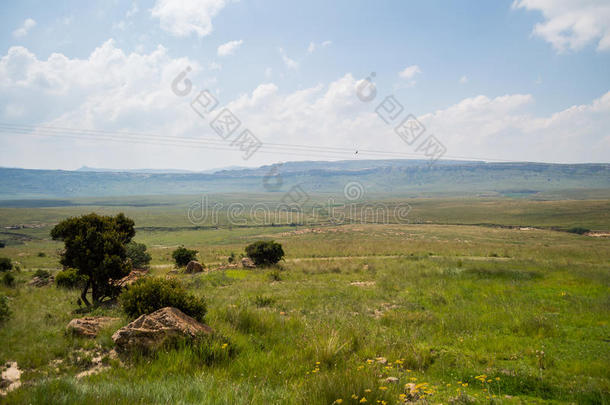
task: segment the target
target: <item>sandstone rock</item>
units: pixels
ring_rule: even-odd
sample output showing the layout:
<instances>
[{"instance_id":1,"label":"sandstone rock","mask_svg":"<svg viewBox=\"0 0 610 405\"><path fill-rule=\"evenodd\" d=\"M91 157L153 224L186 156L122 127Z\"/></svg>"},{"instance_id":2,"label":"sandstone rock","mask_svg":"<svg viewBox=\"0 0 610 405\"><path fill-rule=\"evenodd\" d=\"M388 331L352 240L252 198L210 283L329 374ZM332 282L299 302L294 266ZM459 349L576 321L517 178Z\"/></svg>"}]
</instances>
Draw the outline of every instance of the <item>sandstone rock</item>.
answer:
<instances>
[{"instance_id":1,"label":"sandstone rock","mask_svg":"<svg viewBox=\"0 0 610 405\"><path fill-rule=\"evenodd\" d=\"M36 276L30 281L28 283L29 286L40 287L47 286L45 285L51 284L55 281L53 276L49 277L40 277Z\"/></svg>"},{"instance_id":2,"label":"sandstone rock","mask_svg":"<svg viewBox=\"0 0 610 405\"><path fill-rule=\"evenodd\" d=\"M147 315L142 315L134 321L117 331L113 334L112 338L119 350L129 350L135 348L155 349L162 345L168 338L175 337L194 337L199 334L208 334L213 331L210 327L201 323L185 314L176 308L170 307L166 307Z\"/></svg>"},{"instance_id":3,"label":"sandstone rock","mask_svg":"<svg viewBox=\"0 0 610 405\"><path fill-rule=\"evenodd\" d=\"M203 272L204 268L202 264L196 261L191 261L187 264L186 269L186 273L196 273Z\"/></svg>"},{"instance_id":4,"label":"sandstone rock","mask_svg":"<svg viewBox=\"0 0 610 405\"><path fill-rule=\"evenodd\" d=\"M22 373L18 366L17 362L9 362L3 369L0 376L0 395L4 395L8 392L19 387L21 385L20 378Z\"/></svg>"},{"instance_id":5,"label":"sandstone rock","mask_svg":"<svg viewBox=\"0 0 610 405\"><path fill-rule=\"evenodd\" d=\"M252 260L253 259L247 258L249 257L245 257L241 259L241 264L243 268L255 268L256 266Z\"/></svg>"},{"instance_id":6,"label":"sandstone rock","mask_svg":"<svg viewBox=\"0 0 610 405\"><path fill-rule=\"evenodd\" d=\"M124 288L134 283L138 280L146 276L149 270L140 270L136 269L131 271L128 275L118 280L115 280L111 283L117 287Z\"/></svg>"},{"instance_id":7,"label":"sandstone rock","mask_svg":"<svg viewBox=\"0 0 610 405\"><path fill-rule=\"evenodd\" d=\"M118 320L120 318L106 317L85 317L83 318L77 318L70 321L66 329L71 332L77 335L93 338L96 337L101 328L113 322Z\"/></svg>"}]
</instances>

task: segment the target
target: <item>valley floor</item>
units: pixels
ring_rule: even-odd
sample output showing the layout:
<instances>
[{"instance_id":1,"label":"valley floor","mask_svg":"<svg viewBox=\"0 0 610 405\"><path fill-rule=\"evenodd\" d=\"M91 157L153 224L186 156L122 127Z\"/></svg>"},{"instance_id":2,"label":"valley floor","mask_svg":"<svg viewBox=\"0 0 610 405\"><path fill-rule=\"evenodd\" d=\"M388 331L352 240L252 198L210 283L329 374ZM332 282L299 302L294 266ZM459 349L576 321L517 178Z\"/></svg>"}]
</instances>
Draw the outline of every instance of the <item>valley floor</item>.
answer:
<instances>
[{"instance_id":1,"label":"valley floor","mask_svg":"<svg viewBox=\"0 0 610 405\"><path fill-rule=\"evenodd\" d=\"M61 245L43 238L5 247L0 253L22 263L17 288L0 287L0 292L9 296L13 317L0 328L0 363L17 362L22 372L22 386L0 399L1 403L66 404L186 404L197 403L270 404L395 404L410 400L425 403L557 403L601 404L610 402L610 239L537 229L507 229L460 225L368 225L314 228L275 227L248 229L139 230L136 240L147 244L153 256L151 274L163 276L172 270L170 252L179 244L196 249L210 272L195 275L175 274L194 293L206 298L209 308L206 320L228 344L226 353L203 357L185 345L148 355L119 360L105 357L112 348L111 332L129 322L118 308L98 308L91 314L117 316L122 320L90 341L65 334L65 326L75 315L77 292L49 286L38 288L25 285L37 268L59 269L57 252ZM217 269L231 253L241 254L246 243L269 237L283 244L287 256L280 269ZM102 372L80 378L75 376L90 368L96 354L104 356Z\"/></svg>"}]
</instances>

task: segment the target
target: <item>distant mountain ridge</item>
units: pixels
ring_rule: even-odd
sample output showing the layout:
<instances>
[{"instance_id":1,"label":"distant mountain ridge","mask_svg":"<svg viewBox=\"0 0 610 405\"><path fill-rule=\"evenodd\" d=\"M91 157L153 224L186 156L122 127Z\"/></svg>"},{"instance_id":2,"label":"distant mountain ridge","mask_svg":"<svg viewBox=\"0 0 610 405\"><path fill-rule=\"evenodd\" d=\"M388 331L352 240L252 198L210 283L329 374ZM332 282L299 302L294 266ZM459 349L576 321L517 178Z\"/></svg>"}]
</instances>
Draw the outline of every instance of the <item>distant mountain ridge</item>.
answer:
<instances>
[{"instance_id":1,"label":"distant mountain ridge","mask_svg":"<svg viewBox=\"0 0 610 405\"><path fill-rule=\"evenodd\" d=\"M351 160L327 162L290 162L251 169L223 170L213 173L175 172L168 173L140 172L35 170L0 168L0 200L15 199L155 195L227 193L285 193L298 184L307 193L342 193L347 183L358 182L367 193L381 193L397 195L424 195L431 194L462 195L486 193L526 195L557 190L578 189L610 189L610 164L489 163L484 162L440 161L433 164L422 160Z\"/></svg>"},{"instance_id":2,"label":"distant mountain ridge","mask_svg":"<svg viewBox=\"0 0 610 405\"><path fill-rule=\"evenodd\" d=\"M123 169L98 168L94 168L86 166L85 165L75 171L82 172L101 172L124 173L151 173L155 174L178 173L214 173L219 171L228 170L236 170L243 169L246 167L238 166L230 166L199 171L195 171L182 169Z\"/></svg>"}]
</instances>

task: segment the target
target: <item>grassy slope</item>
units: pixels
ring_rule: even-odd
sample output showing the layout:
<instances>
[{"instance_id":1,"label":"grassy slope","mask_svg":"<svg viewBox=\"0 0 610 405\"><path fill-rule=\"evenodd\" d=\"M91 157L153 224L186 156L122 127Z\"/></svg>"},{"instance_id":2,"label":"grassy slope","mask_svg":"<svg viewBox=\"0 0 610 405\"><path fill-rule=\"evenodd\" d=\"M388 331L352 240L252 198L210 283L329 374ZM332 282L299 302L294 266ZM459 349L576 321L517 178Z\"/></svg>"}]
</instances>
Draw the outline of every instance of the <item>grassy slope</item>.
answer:
<instances>
[{"instance_id":1,"label":"grassy slope","mask_svg":"<svg viewBox=\"0 0 610 405\"><path fill-rule=\"evenodd\" d=\"M272 270L232 270L193 276L180 276L194 292L208 298L210 311L206 321L226 338L235 357L207 365L188 347L161 353L155 358L134 359L128 368L114 366L108 371L77 382L73 377L83 366L83 360L66 360L57 372L51 364L52 359L69 359L76 348L93 346L94 342L68 337L63 332L78 293L49 288L0 289L12 297L13 319L0 328L0 362L15 360L25 369L26 386L5 398L7 403L258 403L286 403L329 404L339 397L352 404L365 397L370 404L377 400L396 401L406 382L427 382L432 386L431 403L446 402L461 389L485 403L486 389L503 401L608 403L610 394L608 327L610 315L610 244L609 240L549 231L437 225L354 225L322 228L323 233L298 233L292 228L264 228L207 230L139 231L137 239L150 245L154 265L169 264L170 247L181 243L197 248L204 263L216 263L232 251L238 253L253 239L272 237L283 243L288 256L278 282L272 280ZM2 253L20 261L26 270L18 276L24 282L37 267L57 268L56 243L42 240L5 248ZM469 208L456 206L454 201L439 201L436 206L467 217ZM172 223L169 217L155 219L148 211L139 214L153 223ZM111 348L109 329L97 341L102 347ZM393 364L387 367L367 360L384 355ZM400 384L385 384L378 375L400 377ZM484 387L473 377L484 373L493 381ZM557 203L559 211L572 212L579 207ZM162 275L171 269L167 266L154 266L153 273ZM121 316L117 309L98 309L97 313ZM558 225L549 214L543 221L552 226ZM34 210L30 215L48 215ZM373 282L357 286L352 282Z\"/></svg>"}]
</instances>

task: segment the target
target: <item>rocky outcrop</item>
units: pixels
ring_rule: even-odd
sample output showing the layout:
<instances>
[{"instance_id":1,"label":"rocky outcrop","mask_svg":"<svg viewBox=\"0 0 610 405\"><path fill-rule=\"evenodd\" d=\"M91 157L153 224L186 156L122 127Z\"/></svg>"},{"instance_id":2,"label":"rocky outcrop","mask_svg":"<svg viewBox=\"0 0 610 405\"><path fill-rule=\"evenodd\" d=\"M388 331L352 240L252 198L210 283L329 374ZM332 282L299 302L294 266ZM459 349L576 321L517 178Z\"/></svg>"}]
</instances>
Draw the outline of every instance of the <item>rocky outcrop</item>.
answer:
<instances>
[{"instance_id":1,"label":"rocky outcrop","mask_svg":"<svg viewBox=\"0 0 610 405\"><path fill-rule=\"evenodd\" d=\"M51 284L55 281L53 276L47 277L43 277L35 276L28 283L29 286L38 287L43 287L47 285Z\"/></svg>"},{"instance_id":2,"label":"rocky outcrop","mask_svg":"<svg viewBox=\"0 0 610 405\"><path fill-rule=\"evenodd\" d=\"M212 333L212 329L208 326L201 323L180 311L179 309L171 307L166 307L147 315L142 315L134 321L117 331L113 334L112 338L116 345L118 350L127 351L136 348L151 349L155 349L161 346L169 339L175 337L194 337L200 334L207 334Z\"/></svg>"},{"instance_id":3,"label":"rocky outcrop","mask_svg":"<svg viewBox=\"0 0 610 405\"><path fill-rule=\"evenodd\" d=\"M204 268L202 264L196 261L191 261L187 264L185 273L196 273L203 272Z\"/></svg>"},{"instance_id":4,"label":"rocky outcrop","mask_svg":"<svg viewBox=\"0 0 610 405\"><path fill-rule=\"evenodd\" d=\"M109 324L118 320L120 318L106 317L86 317L82 318L77 318L70 321L66 329L70 332L80 336L92 338L96 337L99 331L105 326Z\"/></svg>"},{"instance_id":5,"label":"rocky outcrop","mask_svg":"<svg viewBox=\"0 0 610 405\"><path fill-rule=\"evenodd\" d=\"M22 372L19 368L17 362L9 362L3 367L0 376L0 395L6 395L8 392L20 387L21 385L20 379Z\"/></svg>"},{"instance_id":6,"label":"rocky outcrop","mask_svg":"<svg viewBox=\"0 0 610 405\"><path fill-rule=\"evenodd\" d=\"M122 288L126 287L134 283L138 280L145 277L149 270L140 270L136 269L131 271L128 275L118 280L114 280L112 283L114 286Z\"/></svg>"},{"instance_id":7,"label":"rocky outcrop","mask_svg":"<svg viewBox=\"0 0 610 405\"><path fill-rule=\"evenodd\" d=\"M243 268L256 268L256 266L254 262L249 257L245 257L241 259L241 263Z\"/></svg>"}]
</instances>

